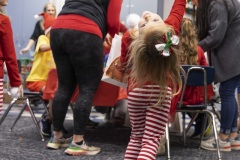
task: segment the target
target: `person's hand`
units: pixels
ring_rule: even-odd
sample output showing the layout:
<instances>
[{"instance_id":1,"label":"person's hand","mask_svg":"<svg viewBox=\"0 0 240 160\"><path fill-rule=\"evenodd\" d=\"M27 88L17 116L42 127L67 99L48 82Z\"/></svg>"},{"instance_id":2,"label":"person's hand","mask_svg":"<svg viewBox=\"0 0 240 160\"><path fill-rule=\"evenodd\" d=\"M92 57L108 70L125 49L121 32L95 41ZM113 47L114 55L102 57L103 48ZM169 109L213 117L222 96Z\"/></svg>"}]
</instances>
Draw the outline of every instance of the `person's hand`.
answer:
<instances>
[{"instance_id":1,"label":"person's hand","mask_svg":"<svg viewBox=\"0 0 240 160\"><path fill-rule=\"evenodd\" d=\"M20 50L20 54L23 54L29 51L30 49L26 47L27 48L22 48L24 49Z\"/></svg>"},{"instance_id":2,"label":"person's hand","mask_svg":"<svg viewBox=\"0 0 240 160\"><path fill-rule=\"evenodd\" d=\"M12 87L9 92L10 96L13 98L22 98L23 96L23 86L21 85L18 87Z\"/></svg>"},{"instance_id":3,"label":"person's hand","mask_svg":"<svg viewBox=\"0 0 240 160\"><path fill-rule=\"evenodd\" d=\"M107 46L111 46L112 44L112 37L108 34L107 34L104 40L104 44L105 42Z\"/></svg>"},{"instance_id":4,"label":"person's hand","mask_svg":"<svg viewBox=\"0 0 240 160\"><path fill-rule=\"evenodd\" d=\"M116 64L114 64L117 70L118 70L123 74L124 74L126 69L121 63L119 58L115 63Z\"/></svg>"}]
</instances>

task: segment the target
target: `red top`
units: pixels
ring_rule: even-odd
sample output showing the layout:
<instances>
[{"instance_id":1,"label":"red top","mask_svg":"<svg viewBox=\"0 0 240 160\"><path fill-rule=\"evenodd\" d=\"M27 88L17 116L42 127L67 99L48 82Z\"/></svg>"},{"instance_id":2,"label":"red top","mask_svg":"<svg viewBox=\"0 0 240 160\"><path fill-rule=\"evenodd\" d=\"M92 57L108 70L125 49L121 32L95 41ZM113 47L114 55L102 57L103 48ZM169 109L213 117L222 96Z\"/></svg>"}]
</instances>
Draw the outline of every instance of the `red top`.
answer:
<instances>
[{"instance_id":1,"label":"red top","mask_svg":"<svg viewBox=\"0 0 240 160\"><path fill-rule=\"evenodd\" d=\"M203 103L203 99L204 101L202 94L202 87L193 87L187 86L185 90L184 98L183 99L183 103L184 105L191 104L199 104ZM208 66L208 64L204 55L204 51L198 46L198 59L199 65L204 66ZM179 99L180 97L181 93L180 95L179 93Z\"/></svg>"},{"instance_id":2,"label":"red top","mask_svg":"<svg viewBox=\"0 0 240 160\"><path fill-rule=\"evenodd\" d=\"M98 25L93 21L85 17L78 15L73 14L70 14L66 15L60 15L55 22L52 27L52 29L63 28L78 30L90 33L95 34L102 38L103 38L102 35L101 31ZM108 31L112 38L115 34L119 32L120 26L120 18L119 20L122 3L122 0L110 0L108 7L107 14L107 21L106 19ZM81 24L81 25L78 24L82 23Z\"/></svg>"},{"instance_id":3,"label":"red top","mask_svg":"<svg viewBox=\"0 0 240 160\"><path fill-rule=\"evenodd\" d=\"M12 29L10 21L8 17L2 14L0 14L0 78L3 78L4 74L3 73L3 62L5 61L8 72L9 80L10 78L10 83L11 87L17 87L21 85L22 84L21 81L19 73L18 66L15 49L14 45Z\"/></svg>"}]
</instances>

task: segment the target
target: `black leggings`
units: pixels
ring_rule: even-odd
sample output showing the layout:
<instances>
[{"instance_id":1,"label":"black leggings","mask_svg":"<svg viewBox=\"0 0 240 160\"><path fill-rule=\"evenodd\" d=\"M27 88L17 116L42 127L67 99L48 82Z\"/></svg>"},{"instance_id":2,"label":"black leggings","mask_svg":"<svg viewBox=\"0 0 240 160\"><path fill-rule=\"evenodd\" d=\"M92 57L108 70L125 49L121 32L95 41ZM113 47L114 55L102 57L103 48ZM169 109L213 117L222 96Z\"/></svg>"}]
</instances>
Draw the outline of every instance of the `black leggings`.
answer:
<instances>
[{"instance_id":1,"label":"black leggings","mask_svg":"<svg viewBox=\"0 0 240 160\"><path fill-rule=\"evenodd\" d=\"M50 43L57 69L58 79L59 80L58 89L55 96L53 100L53 131L61 131L63 127L64 120L67 112L71 97L77 84L80 92L73 110L74 128L74 135L83 135L88 121L91 110L93 97L101 80L102 75L103 71L103 57L104 59L103 50L103 40L99 37L93 34L88 33L75 30L65 29L52 29L51 34Z\"/></svg>"}]
</instances>

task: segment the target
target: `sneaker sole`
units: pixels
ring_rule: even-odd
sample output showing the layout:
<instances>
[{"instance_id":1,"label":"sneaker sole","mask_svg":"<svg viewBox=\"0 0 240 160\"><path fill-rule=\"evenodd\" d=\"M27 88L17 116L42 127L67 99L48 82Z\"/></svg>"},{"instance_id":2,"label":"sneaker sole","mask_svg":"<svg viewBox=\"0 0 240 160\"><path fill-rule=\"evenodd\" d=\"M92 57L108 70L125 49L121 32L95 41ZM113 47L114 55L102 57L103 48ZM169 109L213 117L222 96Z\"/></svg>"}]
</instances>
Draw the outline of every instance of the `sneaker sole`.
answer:
<instances>
[{"instance_id":1,"label":"sneaker sole","mask_svg":"<svg viewBox=\"0 0 240 160\"><path fill-rule=\"evenodd\" d=\"M57 144L49 143L45 146L51 149L56 149L54 150L60 149L61 145L62 144Z\"/></svg>"},{"instance_id":2,"label":"sneaker sole","mask_svg":"<svg viewBox=\"0 0 240 160\"><path fill-rule=\"evenodd\" d=\"M66 149L64 152L68 155L76 156L85 155L94 155L98 154L101 150L93 151L83 151L85 150L78 151L74 151L70 149Z\"/></svg>"},{"instance_id":3,"label":"sneaker sole","mask_svg":"<svg viewBox=\"0 0 240 160\"><path fill-rule=\"evenodd\" d=\"M226 152L230 152L231 151L231 147L227 148L220 148L219 147L220 151ZM218 149L216 148L210 148L202 146L201 147L201 148L206 150L215 151Z\"/></svg>"},{"instance_id":4,"label":"sneaker sole","mask_svg":"<svg viewBox=\"0 0 240 160\"><path fill-rule=\"evenodd\" d=\"M234 145L236 146L231 145L231 149L234 150L240 150L240 146L238 145Z\"/></svg>"}]
</instances>

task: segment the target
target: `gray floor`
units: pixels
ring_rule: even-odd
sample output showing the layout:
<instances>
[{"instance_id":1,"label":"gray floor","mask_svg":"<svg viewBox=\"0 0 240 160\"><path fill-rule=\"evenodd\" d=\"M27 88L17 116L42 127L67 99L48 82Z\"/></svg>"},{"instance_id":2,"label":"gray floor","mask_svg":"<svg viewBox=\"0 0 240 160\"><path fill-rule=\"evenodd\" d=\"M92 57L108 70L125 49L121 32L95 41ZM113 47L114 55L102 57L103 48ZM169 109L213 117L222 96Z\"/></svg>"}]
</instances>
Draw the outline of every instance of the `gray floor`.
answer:
<instances>
[{"instance_id":1,"label":"gray floor","mask_svg":"<svg viewBox=\"0 0 240 160\"><path fill-rule=\"evenodd\" d=\"M9 132L9 129L13 122L16 117L17 110L16 110L8 116L2 124L0 128L0 160L73 160L77 159L88 160L123 160L125 150L129 139L130 133L130 128L121 128L107 127L89 128L87 129L85 138L87 142L91 145L95 145L101 147L102 151L98 155L94 156L88 156L74 157L68 156L64 154L64 148L57 150L47 150L45 146L49 139L47 137L43 143L38 132L28 112L24 114L17 123L12 132ZM170 138L171 144L171 160L213 160L217 159L217 153L214 151L209 151L203 150L198 148L199 141L195 139L188 139L186 148L182 145L181 136L171 134ZM222 153L223 160L240 160L240 151L227 152ZM71 118L67 118L65 126L67 126L67 128L71 133L73 124ZM91 114L92 119L94 117L96 121L102 120L103 115L96 113ZM166 160L168 156L159 156L156 160ZM67 117L71 117L71 113L69 113Z\"/></svg>"}]
</instances>

